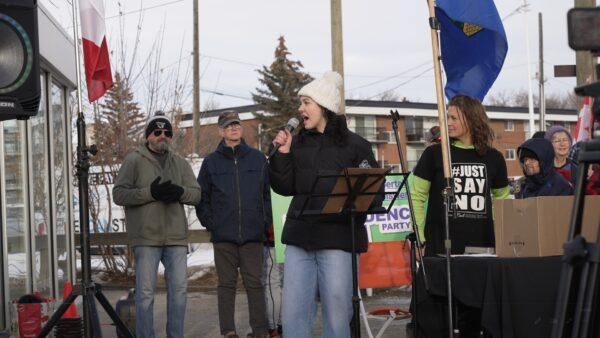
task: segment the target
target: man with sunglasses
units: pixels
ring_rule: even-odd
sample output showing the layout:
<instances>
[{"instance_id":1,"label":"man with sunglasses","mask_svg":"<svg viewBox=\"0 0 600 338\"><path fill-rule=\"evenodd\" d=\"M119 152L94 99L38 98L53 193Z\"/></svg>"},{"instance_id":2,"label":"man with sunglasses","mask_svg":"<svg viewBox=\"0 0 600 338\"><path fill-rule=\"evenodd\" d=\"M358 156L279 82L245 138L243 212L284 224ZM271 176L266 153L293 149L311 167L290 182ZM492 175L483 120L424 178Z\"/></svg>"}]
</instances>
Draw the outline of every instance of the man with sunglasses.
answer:
<instances>
[{"instance_id":1,"label":"man with sunglasses","mask_svg":"<svg viewBox=\"0 0 600 338\"><path fill-rule=\"evenodd\" d=\"M204 159L198 178L198 182L202 188L202 200L195 210L201 223L211 234L214 250L215 265L218 277L218 306L220 329L222 336L232 338L237 337L234 318L238 268L242 276L248 300L250 326L253 332L247 337L268 337L268 326L265 307L264 290L261 282L263 259L263 247L266 231L271 222L270 190L265 168L266 158L261 152L247 145L243 138L243 128L238 114L234 111L224 111L218 118L219 135L223 138L216 150Z\"/></svg>"},{"instance_id":2,"label":"man with sunglasses","mask_svg":"<svg viewBox=\"0 0 600 338\"><path fill-rule=\"evenodd\" d=\"M185 159L170 150L173 133L171 122L162 112L158 112L149 120L145 130L146 143L126 157L119 171L113 190L114 203L125 207L126 224L129 243L133 249L135 260L136 284L135 300L136 308L136 336L154 338L153 308L158 266L161 261L165 269L165 279L167 287L167 320L166 337L184 337L184 321L186 305L187 273L187 247L188 225L183 205L195 205L200 201L201 192L192 169Z\"/></svg>"}]
</instances>

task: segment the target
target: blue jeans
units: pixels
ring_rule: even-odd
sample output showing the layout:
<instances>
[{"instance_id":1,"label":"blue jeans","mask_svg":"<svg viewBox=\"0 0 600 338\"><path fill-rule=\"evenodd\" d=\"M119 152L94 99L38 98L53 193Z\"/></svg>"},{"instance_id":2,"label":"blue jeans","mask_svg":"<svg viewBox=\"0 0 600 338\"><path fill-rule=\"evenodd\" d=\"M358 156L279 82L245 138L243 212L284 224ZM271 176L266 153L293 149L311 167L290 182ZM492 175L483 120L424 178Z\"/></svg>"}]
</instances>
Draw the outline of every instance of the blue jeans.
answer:
<instances>
[{"instance_id":1,"label":"blue jeans","mask_svg":"<svg viewBox=\"0 0 600 338\"><path fill-rule=\"evenodd\" d=\"M318 292L322 307L323 337L332 338L350 338L350 322L352 318L352 279L351 254L341 250L323 250L307 251L296 246L288 245L286 249L286 258L284 266L284 278L282 316L283 336L287 338L312 338L312 329L315 319L317 307L316 297Z\"/></svg>"},{"instance_id":2,"label":"blue jeans","mask_svg":"<svg viewBox=\"0 0 600 338\"><path fill-rule=\"evenodd\" d=\"M165 279L167 287L167 325L166 332L168 338L177 338L184 337L184 319L186 307L187 275L187 246L134 246L136 281L135 301L136 307L136 337L155 338L154 330L153 313L154 298L159 262L162 262L165 268Z\"/></svg>"}]
</instances>

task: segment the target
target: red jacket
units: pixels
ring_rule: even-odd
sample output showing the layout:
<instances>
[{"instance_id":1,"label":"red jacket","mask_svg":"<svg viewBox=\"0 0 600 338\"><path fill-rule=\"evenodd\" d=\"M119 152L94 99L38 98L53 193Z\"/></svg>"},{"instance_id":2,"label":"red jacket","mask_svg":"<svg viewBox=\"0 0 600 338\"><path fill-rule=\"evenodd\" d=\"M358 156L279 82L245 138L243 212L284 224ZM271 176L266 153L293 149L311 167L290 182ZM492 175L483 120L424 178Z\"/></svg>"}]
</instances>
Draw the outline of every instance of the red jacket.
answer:
<instances>
[{"instance_id":1,"label":"red jacket","mask_svg":"<svg viewBox=\"0 0 600 338\"><path fill-rule=\"evenodd\" d=\"M600 166L596 166L591 177L589 178L588 183L585 191L587 196L588 195L600 195Z\"/></svg>"}]
</instances>

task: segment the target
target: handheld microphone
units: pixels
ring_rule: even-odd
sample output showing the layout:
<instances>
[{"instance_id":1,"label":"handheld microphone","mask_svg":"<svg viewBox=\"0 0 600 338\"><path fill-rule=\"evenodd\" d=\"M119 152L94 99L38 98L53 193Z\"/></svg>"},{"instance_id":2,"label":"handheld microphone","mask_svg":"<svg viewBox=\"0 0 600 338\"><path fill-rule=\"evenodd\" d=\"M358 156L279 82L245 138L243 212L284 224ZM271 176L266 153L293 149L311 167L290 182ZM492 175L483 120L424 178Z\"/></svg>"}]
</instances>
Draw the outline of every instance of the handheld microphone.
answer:
<instances>
[{"instance_id":1,"label":"handheld microphone","mask_svg":"<svg viewBox=\"0 0 600 338\"><path fill-rule=\"evenodd\" d=\"M286 129L291 133L296 128L297 128L300 122L299 121L297 118L293 118L289 119L285 128ZM268 159L270 159L278 150L281 145L279 144L275 144L275 145L270 152L268 156Z\"/></svg>"}]
</instances>

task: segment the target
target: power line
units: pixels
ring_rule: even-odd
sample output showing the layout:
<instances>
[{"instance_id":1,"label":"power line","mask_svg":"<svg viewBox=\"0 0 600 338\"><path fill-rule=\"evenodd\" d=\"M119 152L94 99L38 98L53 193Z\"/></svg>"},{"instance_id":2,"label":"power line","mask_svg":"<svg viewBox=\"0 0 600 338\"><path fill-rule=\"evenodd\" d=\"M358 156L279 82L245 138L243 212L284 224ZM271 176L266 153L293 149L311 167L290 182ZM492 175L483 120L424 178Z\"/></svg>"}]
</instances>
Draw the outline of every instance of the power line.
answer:
<instances>
[{"instance_id":1,"label":"power line","mask_svg":"<svg viewBox=\"0 0 600 338\"><path fill-rule=\"evenodd\" d=\"M416 66L398 74L384 78L380 80L360 86L352 88L348 90L349 92L358 89L366 87L386 81L395 78L399 77L411 71L419 68L429 63L431 61L426 61ZM528 10L530 4L525 4L519 6L510 13L502 18L501 20L504 21L512 16L517 13L523 11ZM396 87L387 90L376 95L371 97L372 98L380 95L388 91L396 89L400 86L406 84L402 82L402 84ZM523 63L525 64L520 64L507 67L503 67L503 69L507 69L519 67L529 63ZM407 83L417 78L413 77L411 77L406 83ZM428 71L433 68L430 68L425 71L426 73ZM424 73L420 73L417 77L419 77Z\"/></svg>"},{"instance_id":2,"label":"power line","mask_svg":"<svg viewBox=\"0 0 600 338\"><path fill-rule=\"evenodd\" d=\"M530 5L526 3L522 5L521 5L516 8L511 12L502 18L501 21L503 21L503 22L514 15L522 11L527 11L529 6Z\"/></svg>"},{"instance_id":3,"label":"power line","mask_svg":"<svg viewBox=\"0 0 600 338\"><path fill-rule=\"evenodd\" d=\"M377 81L372 82L367 84L352 88L347 91L354 91L354 90L363 88L367 87L396 78L409 72L417 69L420 68L425 65L429 64L432 61L427 61L422 63L416 66L410 68L402 72L395 75L389 76Z\"/></svg>"},{"instance_id":4,"label":"power line","mask_svg":"<svg viewBox=\"0 0 600 338\"><path fill-rule=\"evenodd\" d=\"M198 54L207 58L212 59L233 63L245 65L255 67L262 67L263 65L256 64L242 61L215 56L203 54L202 53Z\"/></svg>"},{"instance_id":5,"label":"power line","mask_svg":"<svg viewBox=\"0 0 600 338\"><path fill-rule=\"evenodd\" d=\"M203 89L201 87L200 91L213 94L215 95L222 96L231 97L245 100L254 102L252 98L245 97L233 94L231 94L215 91L213 90Z\"/></svg>"},{"instance_id":6,"label":"power line","mask_svg":"<svg viewBox=\"0 0 600 338\"><path fill-rule=\"evenodd\" d=\"M165 3L142 8L137 10L133 10L128 12L119 12L119 14L107 17L105 17L105 20L110 19L116 18L127 15L137 13L151 9L153 9L181 2L185 1L183 0L176 0Z\"/></svg>"},{"instance_id":7,"label":"power line","mask_svg":"<svg viewBox=\"0 0 600 338\"><path fill-rule=\"evenodd\" d=\"M254 67L262 67L267 65L264 65L243 61L222 57L218 56L203 54L201 52L200 56L204 56L206 58L227 62L232 63L244 65ZM354 74L344 74L344 76L349 77L353 77L374 78L388 78L387 76L377 75ZM317 74L323 74L326 72L310 72L308 73ZM399 76L394 76L397 77Z\"/></svg>"},{"instance_id":8,"label":"power line","mask_svg":"<svg viewBox=\"0 0 600 338\"><path fill-rule=\"evenodd\" d=\"M429 67L429 68L405 81L392 88L390 88L386 90L362 100L358 101L354 106L359 106L362 102L370 100L385 93L399 88L419 78L423 75L432 70L433 68L434 67Z\"/></svg>"},{"instance_id":9,"label":"power line","mask_svg":"<svg viewBox=\"0 0 600 338\"><path fill-rule=\"evenodd\" d=\"M106 20L112 19L131 14L133 14L145 11L151 9L153 9L170 5L181 2L185 1L183 0L176 0L165 3L151 6L150 6L126 12L119 12L119 14L114 15L103 18ZM65 0L67 3L72 4L72 0ZM66 29L72 29L72 25L66 27Z\"/></svg>"},{"instance_id":10,"label":"power line","mask_svg":"<svg viewBox=\"0 0 600 338\"><path fill-rule=\"evenodd\" d=\"M187 60L193 56L191 54L187 56L182 58L178 59L178 61L176 61L160 68L161 72L162 71L166 69L179 64L183 61Z\"/></svg>"},{"instance_id":11,"label":"power line","mask_svg":"<svg viewBox=\"0 0 600 338\"><path fill-rule=\"evenodd\" d=\"M387 92L392 91L413 81L419 78L428 72L433 69L433 67L429 67L429 68L405 81L394 87L374 95L366 99L369 100L383 94Z\"/></svg>"}]
</instances>

